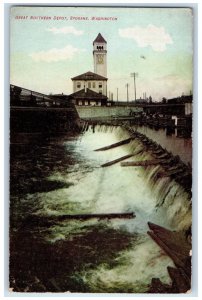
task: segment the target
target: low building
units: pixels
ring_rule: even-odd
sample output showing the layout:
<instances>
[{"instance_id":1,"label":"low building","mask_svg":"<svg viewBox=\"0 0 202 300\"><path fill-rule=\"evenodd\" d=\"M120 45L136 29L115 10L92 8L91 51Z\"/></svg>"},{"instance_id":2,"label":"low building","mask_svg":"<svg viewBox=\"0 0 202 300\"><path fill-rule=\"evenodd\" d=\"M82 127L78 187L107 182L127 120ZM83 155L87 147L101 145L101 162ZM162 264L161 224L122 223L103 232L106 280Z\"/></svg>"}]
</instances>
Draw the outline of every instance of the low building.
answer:
<instances>
[{"instance_id":1,"label":"low building","mask_svg":"<svg viewBox=\"0 0 202 300\"><path fill-rule=\"evenodd\" d=\"M67 107L72 106L71 101L69 98L69 96L62 93L63 94L54 94L49 97L53 100L53 101L52 105L55 106L63 107Z\"/></svg>"},{"instance_id":2,"label":"low building","mask_svg":"<svg viewBox=\"0 0 202 300\"><path fill-rule=\"evenodd\" d=\"M89 71L87 72L82 74L75 77L71 78L73 82L73 90L74 94L76 92L84 89L87 88L93 91L102 95L107 96L107 78L95 73Z\"/></svg>"},{"instance_id":3,"label":"low building","mask_svg":"<svg viewBox=\"0 0 202 300\"><path fill-rule=\"evenodd\" d=\"M92 90L88 88L85 88L69 95L69 99L76 105L81 106L106 106L107 104L107 96L103 95Z\"/></svg>"},{"instance_id":4,"label":"low building","mask_svg":"<svg viewBox=\"0 0 202 300\"><path fill-rule=\"evenodd\" d=\"M192 115L193 111L193 107L192 102L186 102L185 105L185 115L187 116L188 115Z\"/></svg>"}]
</instances>

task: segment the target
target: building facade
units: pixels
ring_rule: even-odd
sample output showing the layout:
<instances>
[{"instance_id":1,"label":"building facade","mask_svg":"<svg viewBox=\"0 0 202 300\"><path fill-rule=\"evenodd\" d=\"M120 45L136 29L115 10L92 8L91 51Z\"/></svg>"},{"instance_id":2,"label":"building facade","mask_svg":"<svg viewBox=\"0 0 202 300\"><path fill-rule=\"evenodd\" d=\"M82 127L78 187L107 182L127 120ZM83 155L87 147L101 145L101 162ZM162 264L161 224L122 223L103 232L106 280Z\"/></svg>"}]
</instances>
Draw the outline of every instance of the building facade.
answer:
<instances>
[{"instance_id":1,"label":"building facade","mask_svg":"<svg viewBox=\"0 0 202 300\"><path fill-rule=\"evenodd\" d=\"M78 91L70 95L69 94L69 98L73 104L80 106L106 106L107 104L107 97L103 95L97 93L87 88L86 90L84 89Z\"/></svg>"},{"instance_id":2,"label":"building facade","mask_svg":"<svg viewBox=\"0 0 202 300\"><path fill-rule=\"evenodd\" d=\"M107 80L108 80L106 76L107 72L107 57L106 42L99 32L99 34L95 40L94 39L93 46L94 72L89 71L85 73L79 75L72 78L71 79L73 83L73 94L70 95L73 101L76 105L87 105L100 106L107 105Z\"/></svg>"},{"instance_id":3,"label":"building facade","mask_svg":"<svg viewBox=\"0 0 202 300\"><path fill-rule=\"evenodd\" d=\"M99 33L96 39L94 40L93 45L93 50L94 68L94 73L98 74L104 77L107 77L107 43L100 33Z\"/></svg>"},{"instance_id":4,"label":"building facade","mask_svg":"<svg viewBox=\"0 0 202 300\"><path fill-rule=\"evenodd\" d=\"M85 73L72 78L73 84L73 91L74 93L79 91L80 90L85 89L83 90L89 89L99 94L107 96L107 78L104 77L89 71Z\"/></svg>"}]
</instances>

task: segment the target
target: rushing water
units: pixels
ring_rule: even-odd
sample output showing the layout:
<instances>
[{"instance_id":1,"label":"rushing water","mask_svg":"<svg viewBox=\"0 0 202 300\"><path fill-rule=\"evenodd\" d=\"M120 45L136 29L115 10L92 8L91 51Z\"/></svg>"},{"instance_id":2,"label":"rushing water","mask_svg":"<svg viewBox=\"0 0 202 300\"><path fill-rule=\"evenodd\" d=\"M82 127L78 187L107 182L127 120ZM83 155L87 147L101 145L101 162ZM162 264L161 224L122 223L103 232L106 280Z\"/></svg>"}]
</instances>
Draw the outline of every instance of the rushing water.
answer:
<instances>
[{"instance_id":1,"label":"rushing water","mask_svg":"<svg viewBox=\"0 0 202 300\"><path fill-rule=\"evenodd\" d=\"M143 146L134 140L129 144L106 151L98 152L93 150L129 137L128 133L119 127L96 126L95 130L90 129L83 134L72 137L67 136L45 140L41 143L11 145L11 179L10 224L10 284L15 291L34 292L60 292L119 293L142 293L146 292L151 282L152 277L159 277L164 283L170 283L166 266L174 266L171 260L147 234L148 226L148 221L176 230L182 230L188 228L191 223L191 208L189 196L179 185L167 177L154 182L154 175L159 166L143 168L142 167L124 168L117 164L104 169L99 166L104 163L130 153L139 153ZM137 217L132 219L88 220L63 220L48 225L31 222L31 216L36 215L47 221L52 216L69 214L100 213L123 213L134 212ZM129 160L146 159L150 158L149 154L143 152L134 156Z\"/></svg>"}]
</instances>

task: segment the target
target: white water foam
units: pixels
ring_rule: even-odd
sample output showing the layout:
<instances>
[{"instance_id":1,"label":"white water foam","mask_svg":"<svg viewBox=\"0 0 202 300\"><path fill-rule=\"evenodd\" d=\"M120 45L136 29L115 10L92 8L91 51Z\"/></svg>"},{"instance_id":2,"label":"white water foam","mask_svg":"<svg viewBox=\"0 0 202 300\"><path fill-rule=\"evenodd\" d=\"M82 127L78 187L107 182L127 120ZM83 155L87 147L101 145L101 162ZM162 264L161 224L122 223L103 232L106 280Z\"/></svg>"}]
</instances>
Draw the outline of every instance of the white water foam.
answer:
<instances>
[{"instance_id":1,"label":"white water foam","mask_svg":"<svg viewBox=\"0 0 202 300\"><path fill-rule=\"evenodd\" d=\"M119 254L117 258L118 266L111 268L107 265L99 265L96 269L79 273L83 280L87 282L92 291L100 292L116 290L116 286L127 290L127 286L132 286L133 293L145 291L152 277L158 277L164 282L170 282L166 267L173 264L169 257L165 255L159 247L146 234L148 229L147 222L149 221L175 230L187 228L191 223L191 209L189 195L176 183L168 179L160 179L156 182L152 182L152 177L159 167L158 166L146 168L138 167L123 168L118 164L105 168L100 168L101 164L131 153L135 153L144 148L136 139L129 144L106 151L94 151L95 149L106 146L129 137L128 132L119 127L96 126L94 134L90 127L75 144L75 153L79 153L83 160L88 162L91 169L82 171L82 164L73 165L65 174L53 173L49 179L75 183L72 186L38 195L41 205L38 214L44 215L90 213L114 213L135 212L136 218L132 219L118 219L107 221L102 221L106 227L111 227L116 230L125 230L131 233L138 234L139 239L133 246ZM83 222L75 221L63 222L62 226L52 226L47 239L52 242L62 239L69 239L73 236L84 233L86 228L96 225L98 221L94 219ZM129 159L133 160L152 159L151 154L143 152Z\"/></svg>"}]
</instances>

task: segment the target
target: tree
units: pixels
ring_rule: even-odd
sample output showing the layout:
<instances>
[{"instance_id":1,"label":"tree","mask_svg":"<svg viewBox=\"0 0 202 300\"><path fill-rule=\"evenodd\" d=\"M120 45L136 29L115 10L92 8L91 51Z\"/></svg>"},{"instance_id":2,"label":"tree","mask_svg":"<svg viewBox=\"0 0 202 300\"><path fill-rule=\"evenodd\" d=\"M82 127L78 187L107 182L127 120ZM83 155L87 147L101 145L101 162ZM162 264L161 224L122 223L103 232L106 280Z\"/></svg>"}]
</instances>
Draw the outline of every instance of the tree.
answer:
<instances>
[{"instance_id":1,"label":"tree","mask_svg":"<svg viewBox=\"0 0 202 300\"><path fill-rule=\"evenodd\" d=\"M152 103L152 98L153 97L149 96L149 103Z\"/></svg>"}]
</instances>

